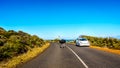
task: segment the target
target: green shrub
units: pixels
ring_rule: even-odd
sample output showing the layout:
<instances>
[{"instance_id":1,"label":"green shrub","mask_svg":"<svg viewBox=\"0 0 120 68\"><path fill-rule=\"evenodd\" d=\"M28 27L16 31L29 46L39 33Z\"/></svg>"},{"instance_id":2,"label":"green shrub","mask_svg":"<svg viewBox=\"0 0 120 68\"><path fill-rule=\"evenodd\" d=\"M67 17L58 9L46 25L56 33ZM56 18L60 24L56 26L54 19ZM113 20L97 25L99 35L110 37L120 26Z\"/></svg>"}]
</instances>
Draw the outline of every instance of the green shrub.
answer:
<instances>
[{"instance_id":1,"label":"green shrub","mask_svg":"<svg viewBox=\"0 0 120 68\"><path fill-rule=\"evenodd\" d=\"M120 40L119 40L115 38L110 38L112 37L106 38L97 37L87 36L83 35L82 37L86 38L90 41L91 45L103 47L106 47L114 49L120 49Z\"/></svg>"},{"instance_id":2,"label":"green shrub","mask_svg":"<svg viewBox=\"0 0 120 68\"><path fill-rule=\"evenodd\" d=\"M0 27L0 61L5 59L10 58L14 56L16 56L20 54L25 53L32 48L36 47L40 47L44 44L45 44L44 40L35 35L31 36L31 35L22 31L19 31L17 32L13 30L9 30L7 31Z\"/></svg>"}]
</instances>

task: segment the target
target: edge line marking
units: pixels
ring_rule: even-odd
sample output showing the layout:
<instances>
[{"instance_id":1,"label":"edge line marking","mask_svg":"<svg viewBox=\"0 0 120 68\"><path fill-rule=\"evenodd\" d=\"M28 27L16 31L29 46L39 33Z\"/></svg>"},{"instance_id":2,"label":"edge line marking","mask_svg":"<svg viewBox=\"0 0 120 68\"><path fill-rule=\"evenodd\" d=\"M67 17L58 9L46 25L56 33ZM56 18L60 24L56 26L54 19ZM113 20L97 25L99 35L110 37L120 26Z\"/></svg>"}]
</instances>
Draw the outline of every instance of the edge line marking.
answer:
<instances>
[{"instance_id":1,"label":"edge line marking","mask_svg":"<svg viewBox=\"0 0 120 68\"><path fill-rule=\"evenodd\" d=\"M89 68L88 67L84 61L73 51L70 47L66 46L71 52L72 50L72 52L78 59L84 66L85 68Z\"/></svg>"}]
</instances>

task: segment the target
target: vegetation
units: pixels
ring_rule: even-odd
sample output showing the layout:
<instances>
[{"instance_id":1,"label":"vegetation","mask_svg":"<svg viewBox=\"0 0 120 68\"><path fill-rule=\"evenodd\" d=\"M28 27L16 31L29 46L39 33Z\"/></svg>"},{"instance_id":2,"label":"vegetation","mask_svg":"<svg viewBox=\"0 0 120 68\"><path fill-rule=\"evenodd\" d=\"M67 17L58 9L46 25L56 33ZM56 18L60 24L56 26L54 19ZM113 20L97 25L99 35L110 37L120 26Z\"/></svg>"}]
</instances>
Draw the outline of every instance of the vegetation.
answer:
<instances>
[{"instance_id":1,"label":"vegetation","mask_svg":"<svg viewBox=\"0 0 120 68\"><path fill-rule=\"evenodd\" d=\"M87 36L83 35L82 37L86 38L90 41L91 45L102 47L105 47L115 49L119 49L120 51L120 40L115 38L110 37L106 38L98 37Z\"/></svg>"},{"instance_id":2,"label":"vegetation","mask_svg":"<svg viewBox=\"0 0 120 68\"><path fill-rule=\"evenodd\" d=\"M0 68L16 68L18 66L16 65L20 66L17 64L21 64L26 62L27 61L28 61L36 56L41 53L47 48L50 46L49 43L46 43L45 45L41 47L37 47L33 48L30 50L29 50L25 53L18 56L16 56L10 59L6 62L1 62L0 64ZM26 56L27 56L27 57L26 58Z\"/></svg>"},{"instance_id":3,"label":"vegetation","mask_svg":"<svg viewBox=\"0 0 120 68\"><path fill-rule=\"evenodd\" d=\"M54 42L59 42L60 40L61 39L57 38L52 41Z\"/></svg>"},{"instance_id":4,"label":"vegetation","mask_svg":"<svg viewBox=\"0 0 120 68\"><path fill-rule=\"evenodd\" d=\"M33 35L33 36L29 34L22 31L19 31L17 32L13 30L9 30L7 31L4 29L0 27L0 61L1 61L11 58L15 56L17 56L21 54L25 53L32 49L32 48L39 47L43 46L45 43L45 41L37 36L35 35Z\"/></svg>"}]
</instances>

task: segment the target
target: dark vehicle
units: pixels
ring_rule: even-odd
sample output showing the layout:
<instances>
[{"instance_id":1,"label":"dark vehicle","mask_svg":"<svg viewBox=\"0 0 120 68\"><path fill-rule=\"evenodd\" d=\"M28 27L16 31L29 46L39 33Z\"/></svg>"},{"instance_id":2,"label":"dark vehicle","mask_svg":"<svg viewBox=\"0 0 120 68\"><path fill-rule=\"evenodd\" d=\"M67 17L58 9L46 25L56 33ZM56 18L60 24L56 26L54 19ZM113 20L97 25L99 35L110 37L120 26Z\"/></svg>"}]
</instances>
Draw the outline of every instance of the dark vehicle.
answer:
<instances>
[{"instance_id":1,"label":"dark vehicle","mask_svg":"<svg viewBox=\"0 0 120 68\"><path fill-rule=\"evenodd\" d=\"M66 41L66 40L63 39L58 42L62 44L67 42Z\"/></svg>"},{"instance_id":2,"label":"dark vehicle","mask_svg":"<svg viewBox=\"0 0 120 68\"><path fill-rule=\"evenodd\" d=\"M65 45L66 41L67 40L62 39L59 41L60 45L61 43L60 48L62 48L66 47L66 43Z\"/></svg>"}]
</instances>

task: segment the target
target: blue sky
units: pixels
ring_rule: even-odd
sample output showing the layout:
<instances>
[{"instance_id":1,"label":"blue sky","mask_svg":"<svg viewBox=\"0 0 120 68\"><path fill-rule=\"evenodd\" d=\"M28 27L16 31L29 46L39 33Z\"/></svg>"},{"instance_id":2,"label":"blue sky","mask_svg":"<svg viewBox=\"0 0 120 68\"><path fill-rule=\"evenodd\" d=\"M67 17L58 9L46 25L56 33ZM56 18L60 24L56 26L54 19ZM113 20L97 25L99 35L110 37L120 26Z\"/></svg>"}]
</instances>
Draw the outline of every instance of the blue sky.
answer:
<instances>
[{"instance_id":1,"label":"blue sky","mask_svg":"<svg viewBox=\"0 0 120 68\"><path fill-rule=\"evenodd\" d=\"M59 36L62 38L76 38L80 35L88 35L101 37L110 36L116 36L120 35L120 30L119 32L120 26L120 1L118 0L0 0L0 27L2 27L6 29L7 30L14 30L16 31L21 30L25 32L27 32L33 35L33 34L37 35L42 38L47 39L53 39L58 37Z\"/></svg>"}]
</instances>

